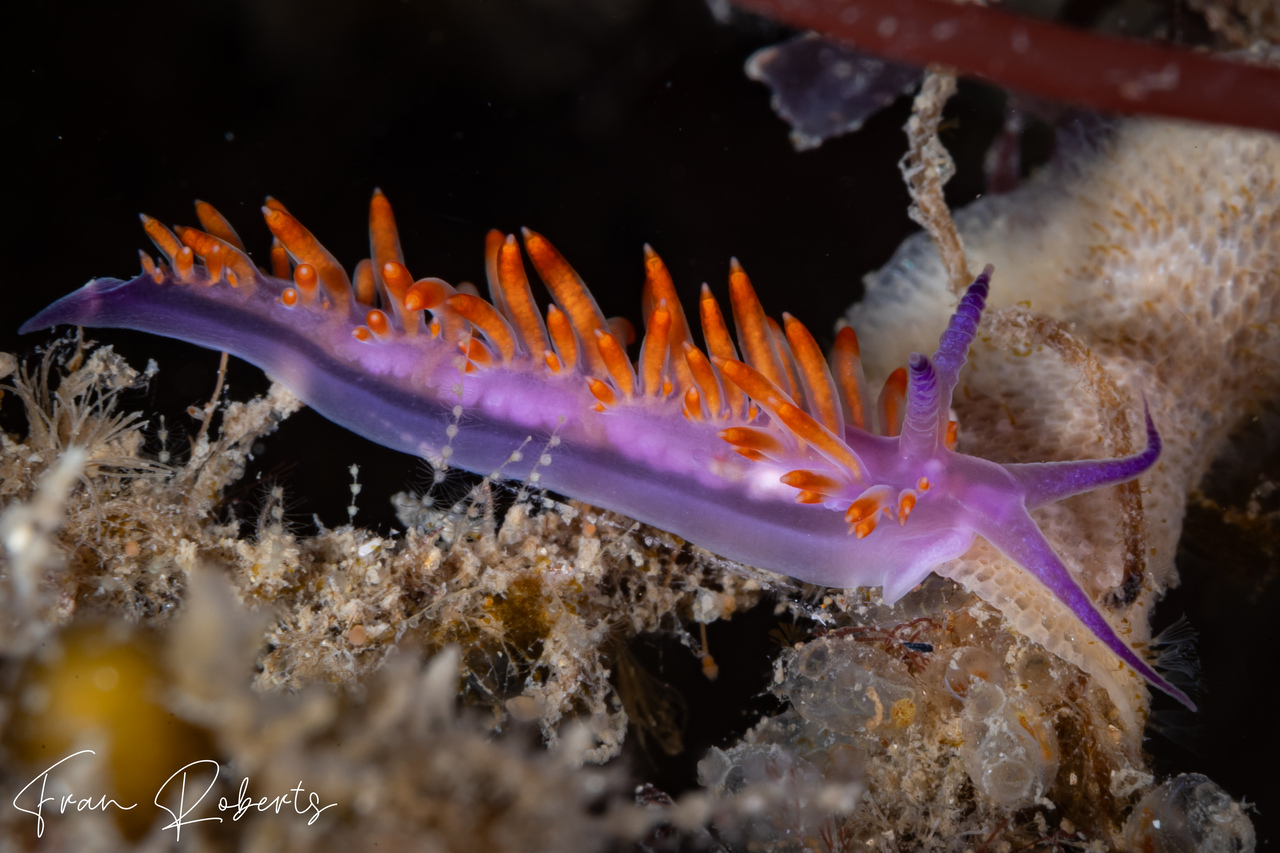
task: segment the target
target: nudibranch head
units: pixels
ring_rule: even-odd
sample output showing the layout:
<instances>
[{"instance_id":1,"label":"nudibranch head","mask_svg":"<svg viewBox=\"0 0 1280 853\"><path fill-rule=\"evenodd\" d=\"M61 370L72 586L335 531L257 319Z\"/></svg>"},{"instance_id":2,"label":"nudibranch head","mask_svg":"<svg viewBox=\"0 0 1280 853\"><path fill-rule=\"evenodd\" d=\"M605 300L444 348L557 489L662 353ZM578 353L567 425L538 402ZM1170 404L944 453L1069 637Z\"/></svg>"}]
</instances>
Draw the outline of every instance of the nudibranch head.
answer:
<instances>
[{"instance_id":1,"label":"nudibranch head","mask_svg":"<svg viewBox=\"0 0 1280 853\"><path fill-rule=\"evenodd\" d=\"M1038 505L1136 477L1156 462L1161 441L1148 413L1146 451L1120 459L1004 465L957 452L951 399L981 319L993 270L989 265L966 290L931 356L916 354L889 378L872 406L854 332L840 328L828 358L798 319L767 317L744 269L734 259L728 277L734 336L706 284L697 305L704 347L697 346L666 266L649 246L644 247L643 336L635 362L626 351L635 333L626 321L606 318L582 279L545 237L523 229L524 254L515 235L490 232L484 246L489 299L468 286L409 275L389 202L379 190L369 205L370 255L351 274L274 198L261 208L273 240L269 271L256 267L231 226L207 204L196 203L202 228L169 228L144 215L142 225L163 259L142 255L143 273L131 281L98 279L51 305L22 327L23 333L63 323L140 329L230 352L260 366L331 420L389 447L496 478L523 479L660 527L732 559L832 587L879 586L890 603L983 537L1040 582L1097 638L1150 683L1192 705L1119 638L1052 549L1028 512ZM526 256L554 302L543 312L535 299L525 267Z\"/></svg>"}]
</instances>

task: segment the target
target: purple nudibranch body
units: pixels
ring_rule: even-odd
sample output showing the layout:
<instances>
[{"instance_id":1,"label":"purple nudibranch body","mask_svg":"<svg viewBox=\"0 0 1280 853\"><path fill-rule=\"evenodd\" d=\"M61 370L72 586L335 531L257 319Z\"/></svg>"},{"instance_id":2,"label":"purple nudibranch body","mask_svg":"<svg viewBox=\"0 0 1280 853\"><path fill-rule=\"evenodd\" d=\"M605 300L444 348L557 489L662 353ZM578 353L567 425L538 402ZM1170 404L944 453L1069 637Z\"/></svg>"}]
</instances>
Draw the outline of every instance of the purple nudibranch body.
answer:
<instances>
[{"instance_id":1,"label":"purple nudibranch body","mask_svg":"<svg viewBox=\"0 0 1280 853\"><path fill-rule=\"evenodd\" d=\"M1191 702L1121 640L1060 560L1028 512L1036 506L1136 477L1154 465L1161 440L1148 412L1146 450L1120 459L1004 465L954 451L949 419L951 397L980 321L992 272L990 266L968 287L931 358L917 353L871 406L852 330L841 330L829 363L794 317L779 324L765 317L744 272L733 262L729 284L738 345L729 336L718 306L705 286L699 308L707 352L695 346L663 262L646 246L645 335L636 364L626 356L622 329L604 318L580 278L543 237L525 231L525 251L556 303L545 316L535 307L517 240L491 231L486 248L490 301L431 278L414 282L405 269L387 199L378 192L371 203L371 260L357 267L353 282L306 230L272 199L263 210L276 239L272 275L255 267L225 220L200 215L206 230L166 228L144 217L146 230L166 258L158 264L143 254L144 273L131 280L97 279L49 306L21 327L23 333L63 324L143 330L234 354L265 370L325 417L375 442L431 461L503 479L531 480L556 492L651 523L727 558L832 587L881 586L886 602L893 602L981 536L1043 584L1102 643L1153 685L1194 709Z\"/></svg>"}]
</instances>

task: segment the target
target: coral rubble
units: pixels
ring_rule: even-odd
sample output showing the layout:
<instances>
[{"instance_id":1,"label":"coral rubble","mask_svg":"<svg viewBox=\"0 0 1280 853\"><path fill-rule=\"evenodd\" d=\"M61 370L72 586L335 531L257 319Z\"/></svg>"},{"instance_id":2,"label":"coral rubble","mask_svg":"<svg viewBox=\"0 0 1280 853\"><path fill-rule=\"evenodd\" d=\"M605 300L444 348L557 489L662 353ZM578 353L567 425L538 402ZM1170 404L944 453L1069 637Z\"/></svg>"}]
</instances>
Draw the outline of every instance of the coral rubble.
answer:
<instances>
[{"instance_id":1,"label":"coral rubble","mask_svg":"<svg viewBox=\"0 0 1280 853\"><path fill-rule=\"evenodd\" d=\"M325 832L308 832L300 790L291 820L259 810L222 823L183 826L206 849L282 849L567 850L636 849L830 850L1204 849L1221 838L1251 850L1253 829L1239 805L1201 776L1156 783L1140 744L1148 709L1144 685L1078 632L1070 615L983 544L890 607L872 590L818 591L734 565L629 520L521 488L514 498L484 479L446 501L442 493L396 497L404 531L383 534L351 525L305 532L288 524L284 489L269 488L254 518L238 517L224 502L262 438L300 406L280 385L254 401L211 404L190 450L177 451L138 413L122 411L121 393L148 380L112 351L71 338L53 342L34 365L0 353L0 376L26 412L26 437L0 433L0 626L4 765L3 794L11 802L51 750L96 749L104 758L50 779L57 791L91 788L151 805L140 792L164 781L152 757L202 755L227 767L219 794L234 801L239 778L271 797L301 782L320 799ZM994 305L955 400L965 450L1006 462L1123 455L1138 438L1144 397L1165 439L1165 454L1137 489L1085 495L1037 511L1051 542L1129 642L1149 640L1149 611L1170 583L1185 499L1241 419L1277 391L1276 295L1280 284L1280 144L1263 134L1131 121L1009 196L988 198L956 217L969 265L997 264ZM770 598L784 625L771 690L787 707L706 754L698 768L703 790L672 797L649 785L632 792L618 758L629 723L667 753L681 750L677 703L626 648L638 635L668 634L716 670L698 627L744 612ZM913 350L928 351L953 304L948 273L924 234L870 281L868 301L853 310L869 372L884 374ZM115 849L168 843L166 821L93 807L73 819L49 812L44 849ZM17 847L34 831L31 813L4 810L0 837Z\"/></svg>"},{"instance_id":2,"label":"coral rubble","mask_svg":"<svg viewBox=\"0 0 1280 853\"><path fill-rule=\"evenodd\" d=\"M615 757L625 735L628 718L608 676L620 649L639 633L670 632L697 646L686 626L723 619L754 604L776 577L724 572L721 562L662 533L606 513L526 494L498 518L489 485L482 483L427 525L393 538L349 526L301 536L284 523L279 488L271 490L257 518L245 523L219 509L223 492L241 477L253 443L299 407L296 399L277 384L262 399L223 406L218 427L203 429L183 464L164 465L145 450L144 421L116 409L119 392L146 381L108 347L89 350L77 338L53 342L33 371L19 367L9 390L22 401L30 428L26 439L0 434L4 546L0 595L9 684L4 710L8 756L36 763L47 756L49 739L68 748L96 742L115 768L155 699L169 713L200 727L201 737L246 770L298 764L356 811L349 819L378 825L397 838L429 829L442 833L439 850L481 843L477 850L565 850L572 834L579 849L593 849L604 832L576 834L545 816L566 806L564 784L544 789L542 830L513 820L526 786L495 792L478 760L493 764L493 780L508 774L493 756L512 755L511 773L544 777L546 759L522 746L485 746L489 735L472 715L461 725L472 734L436 735L418 744L397 726L423 726L412 710L417 655L435 656L423 675L450 719L457 689L470 704L486 707L491 730L535 724L548 744L565 755L561 772L587 788L576 815L604 791L574 767ZM105 618L115 626L100 630L160 632L159 646L179 649L138 678L162 684L122 710L76 718L84 730L73 737L43 710L79 672L133 671L112 658L81 666L83 621ZM201 572L224 578L232 592L217 618L195 612L173 620ZM410 802L394 772L390 754L411 774L434 766L440 789ZM123 799L147 784L159 788L163 775L123 786L98 769L88 775ZM450 789L451 768L474 766L478 775L472 793ZM327 765L308 736L322 733L344 745ZM384 804L392 798L391 818L359 817L364 799ZM0 822L17 837L29 831L24 812L6 812ZM455 825L470 807L504 815L495 826L480 814ZM378 717L359 738L340 730L360 727L369 713ZM457 754L440 754L440 739L459 739ZM156 648L140 634L121 647ZM337 684L350 700L314 689ZM74 833L59 842L74 850L82 839ZM246 612L267 616L245 629ZM4 789L14 798L16 775L8 775ZM105 832L101 820L76 825ZM314 832L297 850L325 839ZM307 701L281 698L293 690Z\"/></svg>"}]
</instances>

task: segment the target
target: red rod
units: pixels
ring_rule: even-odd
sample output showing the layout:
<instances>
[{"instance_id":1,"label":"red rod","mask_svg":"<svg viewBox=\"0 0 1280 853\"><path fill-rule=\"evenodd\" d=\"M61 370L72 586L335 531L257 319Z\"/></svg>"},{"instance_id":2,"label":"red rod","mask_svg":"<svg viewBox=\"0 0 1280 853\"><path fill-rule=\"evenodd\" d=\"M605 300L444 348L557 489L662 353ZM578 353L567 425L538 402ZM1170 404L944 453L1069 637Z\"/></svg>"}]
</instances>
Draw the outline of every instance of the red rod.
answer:
<instances>
[{"instance_id":1,"label":"red rod","mask_svg":"<svg viewBox=\"0 0 1280 853\"><path fill-rule=\"evenodd\" d=\"M1232 61L1204 53L1104 35L1025 18L995 9L970 5L960 6L938 0L733 0L737 5L782 23L840 39L861 50L914 65L940 65L1017 90L1114 113L1142 113L1280 131L1280 70Z\"/></svg>"}]
</instances>

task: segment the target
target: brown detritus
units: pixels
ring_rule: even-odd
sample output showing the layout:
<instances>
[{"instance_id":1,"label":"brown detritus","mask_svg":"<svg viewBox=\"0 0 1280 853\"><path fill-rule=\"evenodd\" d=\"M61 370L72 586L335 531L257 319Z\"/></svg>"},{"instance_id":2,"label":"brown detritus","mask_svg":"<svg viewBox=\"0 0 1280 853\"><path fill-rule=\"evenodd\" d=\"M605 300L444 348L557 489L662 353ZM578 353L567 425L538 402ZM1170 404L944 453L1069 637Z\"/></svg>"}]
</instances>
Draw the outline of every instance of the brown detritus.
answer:
<instances>
[{"instance_id":1,"label":"brown detritus","mask_svg":"<svg viewBox=\"0 0 1280 853\"><path fill-rule=\"evenodd\" d=\"M1276 508L1278 491L1276 482L1263 474L1247 497L1241 496L1232 501L1220 502L1195 489L1189 497L1188 527L1196 531L1198 541L1210 543L1204 551L1228 550L1239 556L1230 565L1222 567L1225 575L1252 588L1252 595L1256 597L1280 576L1280 509ZM1259 564L1266 567L1262 573L1250 572L1247 567Z\"/></svg>"},{"instance_id":2,"label":"brown detritus","mask_svg":"<svg viewBox=\"0 0 1280 853\"><path fill-rule=\"evenodd\" d=\"M1004 829L1008 826L1010 819L1005 817L996 827L983 841L976 849L974 853L986 853L993 843Z\"/></svg>"},{"instance_id":3,"label":"brown detritus","mask_svg":"<svg viewBox=\"0 0 1280 853\"><path fill-rule=\"evenodd\" d=\"M204 407L200 428L192 442L193 449L201 443L206 436L223 389L228 365L229 354L225 351L220 354L219 365L214 389L209 401Z\"/></svg>"},{"instance_id":4,"label":"brown detritus","mask_svg":"<svg viewBox=\"0 0 1280 853\"><path fill-rule=\"evenodd\" d=\"M497 629L501 634L505 646L514 654L528 654L536 658L534 653L548 636L555 624L551 608L558 606L554 597L544 594L541 576L536 570L515 575L508 582L505 592L486 597L482 605L491 617L498 620ZM562 599L559 606L568 604L567 599Z\"/></svg>"},{"instance_id":5,"label":"brown detritus","mask_svg":"<svg viewBox=\"0 0 1280 853\"><path fill-rule=\"evenodd\" d=\"M989 312L986 327L1003 345L1013 351L1048 346L1079 374L1096 401L1105 446L1114 457L1121 457L1136 453L1128 418L1135 405L1120 389L1114 377L1082 341L1061 322L1045 314L1017 307L1008 307ZM1120 505L1116 520L1123 542L1123 573L1121 582L1114 590L1120 608L1127 608L1136 598L1142 587L1146 566L1145 518L1139 480L1132 480L1114 487Z\"/></svg>"},{"instance_id":6,"label":"brown detritus","mask_svg":"<svg viewBox=\"0 0 1280 853\"><path fill-rule=\"evenodd\" d=\"M684 751L683 735L687 719L687 706L681 694L671 686L647 671L629 647L623 646L615 656L616 687L629 721L634 726L641 749L645 748L650 738L666 755L677 755Z\"/></svg>"},{"instance_id":7,"label":"brown detritus","mask_svg":"<svg viewBox=\"0 0 1280 853\"><path fill-rule=\"evenodd\" d=\"M942 71L929 70L913 103L912 114L905 128L908 139L908 150L898 164L912 200L908 215L927 230L933 238L949 275L953 293L960 295L971 282L962 242L944 197L943 188L955 173L955 163L938 138L938 130L943 109L957 87L954 74Z\"/></svg>"},{"instance_id":8,"label":"brown detritus","mask_svg":"<svg viewBox=\"0 0 1280 853\"><path fill-rule=\"evenodd\" d=\"M927 655L933 650L922 647L934 645L929 642L922 642L927 634L931 639L942 627L933 618L923 616L900 624L883 627L859 625L840 629L830 632L829 636L851 636L858 641L875 643L886 653L898 655L912 675L917 675L928 663Z\"/></svg>"},{"instance_id":9,"label":"brown detritus","mask_svg":"<svg viewBox=\"0 0 1280 853\"><path fill-rule=\"evenodd\" d=\"M162 473L166 467L139 455L143 439L139 430L141 413L116 412L119 394L145 384L146 376L135 371L108 347L88 349L80 336L54 340L44 352L35 371L26 364L18 365L8 389L22 401L29 432L25 446L36 454L32 467L19 472L21 479L5 478L6 486L0 495L10 494L24 482L53 466L55 456L73 446L86 448L85 468L80 476L81 483L94 490L99 475L112 475L112 480L136 473Z\"/></svg>"},{"instance_id":10,"label":"brown detritus","mask_svg":"<svg viewBox=\"0 0 1280 853\"><path fill-rule=\"evenodd\" d=\"M253 791L287 790L299 783L317 794L322 805L335 804L310 828L297 818L300 831L288 831L291 813L252 812L228 826L190 828L208 841L232 838L236 848L311 851L339 849L413 849L523 851L587 850L621 842L648 824L624 806L629 789L619 770L581 767L593 739L586 728L573 726L555 750L542 749L517 730L514 736L496 737L484 715L456 707L460 675L460 651L454 646L425 661L408 648L362 682L360 691L335 691L317 683L293 692L256 693L244 679L261 637L261 622L239 606L230 584L208 572L195 572L188 607L170 632L165 665L170 669L172 709L212 731L233 781L217 793L234 798L234 781L249 775ZM615 803L608 810L592 808L598 803Z\"/></svg>"},{"instance_id":11,"label":"brown detritus","mask_svg":"<svg viewBox=\"0 0 1280 853\"><path fill-rule=\"evenodd\" d=\"M300 689L313 681L354 687L396 648L435 654L452 643L464 647L465 700L488 707L498 719L514 708L533 715L549 742L558 742L562 725L578 716L603 721L589 757L603 762L619 751L627 722L609 678L618 645L642 633L673 632L695 655L701 649L684 625L726 618L755 604L767 580L722 573L721 564L668 535L589 507L525 497L497 521L490 486L483 483L437 518L438 525L388 538L350 525L299 536L283 522L284 490L274 487L246 534L238 521L217 521L226 490L241 478L253 444L301 404L278 385L263 399L222 404L219 424L198 437L188 462L175 469L147 459L139 415L116 412L117 392L138 383L139 377L107 347L84 353L55 345L34 373L20 368L11 389L25 402L32 428L25 442L4 438L0 467L8 517L31 501L42 478L69 446L84 446L80 488L52 495L29 559L35 605L15 625L62 624L78 610L162 621L181 604L188 574L204 565L225 566L242 600L279 613L268 629L255 683L260 690ZM16 634L5 638L17 650Z\"/></svg>"},{"instance_id":12,"label":"brown detritus","mask_svg":"<svg viewBox=\"0 0 1280 853\"><path fill-rule=\"evenodd\" d=\"M1188 0L1187 7L1200 13L1211 30L1221 38L1227 48L1240 50L1258 46L1270 46L1280 43L1280 11L1275 4L1266 0Z\"/></svg>"},{"instance_id":13,"label":"brown detritus","mask_svg":"<svg viewBox=\"0 0 1280 853\"><path fill-rule=\"evenodd\" d=\"M1050 796L1061 811L1061 815L1079 826L1096 823L1097 815L1115 813L1121 805L1112 791L1111 766L1105 752L1100 749L1099 736L1105 736L1090 725L1089 721L1068 704L1064 706L1056 721L1061 741L1064 746L1057 783Z\"/></svg>"},{"instance_id":14,"label":"brown detritus","mask_svg":"<svg viewBox=\"0 0 1280 853\"><path fill-rule=\"evenodd\" d=\"M854 833L854 829L849 823L831 820L821 828L820 838L828 853L849 853L855 849L856 838Z\"/></svg>"},{"instance_id":15,"label":"brown detritus","mask_svg":"<svg viewBox=\"0 0 1280 853\"><path fill-rule=\"evenodd\" d=\"M18 360L12 353L0 352L0 379L6 378L18 369ZM3 391L0 391L0 399L3 399Z\"/></svg>"}]
</instances>

